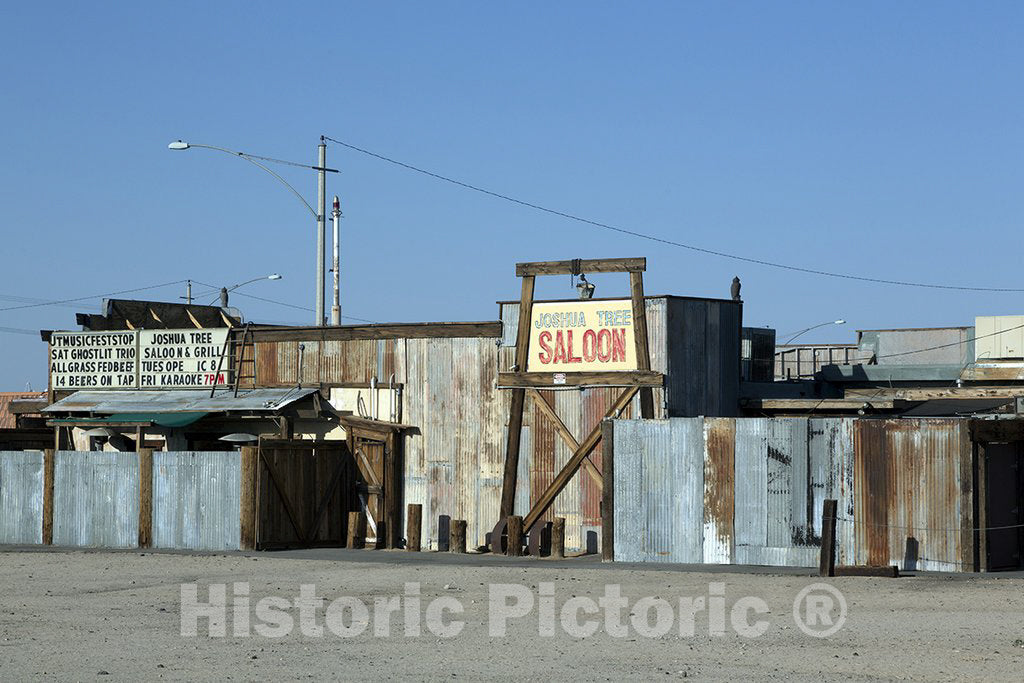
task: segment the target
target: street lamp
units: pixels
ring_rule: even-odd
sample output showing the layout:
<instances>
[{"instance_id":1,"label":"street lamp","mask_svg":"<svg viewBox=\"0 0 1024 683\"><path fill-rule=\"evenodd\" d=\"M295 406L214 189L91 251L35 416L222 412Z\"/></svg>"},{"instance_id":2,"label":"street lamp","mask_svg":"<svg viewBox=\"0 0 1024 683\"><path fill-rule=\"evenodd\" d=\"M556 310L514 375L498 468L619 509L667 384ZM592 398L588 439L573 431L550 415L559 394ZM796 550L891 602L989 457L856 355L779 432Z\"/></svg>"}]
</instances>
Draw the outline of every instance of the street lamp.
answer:
<instances>
[{"instance_id":1,"label":"street lamp","mask_svg":"<svg viewBox=\"0 0 1024 683\"><path fill-rule=\"evenodd\" d=\"M318 165L315 166L249 154L216 146L184 142L180 140L172 142L167 146L171 150L182 151L194 148L200 148L218 151L241 158L269 173L289 190L311 213L317 225L316 260L316 285L315 325L320 326L324 325L325 259L326 211L326 172L338 173L338 169L326 168L326 144L322 135L318 150ZM318 172L318 199L319 211L315 210L302 196L298 191L278 174L256 159L311 169Z\"/></svg>"},{"instance_id":2,"label":"street lamp","mask_svg":"<svg viewBox=\"0 0 1024 683\"><path fill-rule=\"evenodd\" d=\"M787 341L784 343L787 345L797 338L805 333L818 328L829 325L841 325L847 322L843 319L840 319L832 321L827 321L801 330L794 335Z\"/></svg>"},{"instance_id":3,"label":"street lamp","mask_svg":"<svg viewBox=\"0 0 1024 683\"><path fill-rule=\"evenodd\" d=\"M284 276L274 273L269 275L255 278L246 281L229 287L222 287L220 291L220 300L222 308L228 308L228 294L238 288L251 283L264 280L280 280Z\"/></svg>"}]
</instances>

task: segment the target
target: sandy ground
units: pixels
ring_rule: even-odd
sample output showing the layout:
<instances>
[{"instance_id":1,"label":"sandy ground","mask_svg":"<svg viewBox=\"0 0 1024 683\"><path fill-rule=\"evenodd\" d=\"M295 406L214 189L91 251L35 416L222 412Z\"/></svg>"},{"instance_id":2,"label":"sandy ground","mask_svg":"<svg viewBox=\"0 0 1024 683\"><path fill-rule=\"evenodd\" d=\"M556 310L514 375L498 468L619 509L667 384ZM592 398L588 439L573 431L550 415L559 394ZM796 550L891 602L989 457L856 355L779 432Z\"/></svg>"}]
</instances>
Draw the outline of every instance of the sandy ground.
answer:
<instances>
[{"instance_id":1,"label":"sandy ground","mask_svg":"<svg viewBox=\"0 0 1024 683\"><path fill-rule=\"evenodd\" d=\"M820 580L810 575L661 570L578 561L558 564L542 560L513 561L494 557L457 559L373 551L309 551L305 554L195 555L129 552L0 551L0 679L54 678L63 680L218 679L392 679L577 678L603 680L683 678L819 680L823 679L1020 680L1024 669L1024 578L922 576L887 579L845 577L827 580L845 597L848 613L840 631L824 639L805 634L794 621L793 602L800 590ZM374 598L406 597L406 582L418 582L422 607L438 597L454 598L465 612L446 616L465 623L455 637L438 637L424 626L426 610L419 613L421 636L405 636L402 609L391 616L389 637L375 635ZM620 613L627 632L615 637L602 626L590 637L576 638L562 630L559 615L566 601L576 596L603 597L608 585L619 585L630 606ZM302 584L313 584L318 598L355 598L368 606L367 621L352 620L352 611L331 612L337 629L364 630L346 638L332 633L320 608L311 623L324 629L322 635L303 635L297 608L262 613L251 607L267 596L294 602ZM210 635L210 620L199 618L197 636L182 636L181 584L197 584L198 597L205 603L210 585L226 584L226 636ZM509 620L505 637L489 635L490 593L496 584L523 586L536 600L529 614ZM639 631L655 619L633 628L630 614L641 597L666 599L674 612L672 630L655 638ZM707 607L717 592L723 593L725 635L709 635L722 620L706 609L692 617L694 635L680 634L679 598L704 598ZM731 627L732 606L745 595L762 599L771 611L766 614L742 611L740 624L767 621L764 636L746 638ZM554 635L539 636L541 588L552 594ZM277 628L284 613L295 623L290 633L279 638L256 634L256 628ZM232 600L246 604L233 582L248 583L250 609L240 609L241 619L232 619ZM245 630L246 618L250 635L232 635L233 626ZM833 601L832 623L839 621L838 601ZM581 620L605 618L604 611L595 616L580 613Z\"/></svg>"}]
</instances>

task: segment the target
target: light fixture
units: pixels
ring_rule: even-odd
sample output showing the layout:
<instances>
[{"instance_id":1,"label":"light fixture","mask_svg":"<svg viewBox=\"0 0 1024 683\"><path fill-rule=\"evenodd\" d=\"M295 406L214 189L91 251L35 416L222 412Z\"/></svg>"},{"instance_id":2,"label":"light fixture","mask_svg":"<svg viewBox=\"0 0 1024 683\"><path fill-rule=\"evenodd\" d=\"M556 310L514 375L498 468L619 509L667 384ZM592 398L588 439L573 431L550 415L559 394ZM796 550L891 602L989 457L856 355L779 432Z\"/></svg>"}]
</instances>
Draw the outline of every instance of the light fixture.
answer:
<instances>
[{"instance_id":1,"label":"light fixture","mask_svg":"<svg viewBox=\"0 0 1024 683\"><path fill-rule=\"evenodd\" d=\"M585 274L581 274L579 283L576 286L578 290L580 299L584 300L588 300L592 298L595 290L595 285L592 283L586 280Z\"/></svg>"},{"instance_id":2,"label":"light fixture","mask_svg":"<svg viewBox=\"0 0 1024 683\"><path fill-rule=\"evenodd\" d=\"M178 140L169 144L168 147L171 150L186 150L190 148L189 144L180 140Z\"/></svg>"},{"instance_id":3,"label":"light fixture","mask_svg":"<svg viewBox=\"0 0 1024 683\"><path fill-rule=\"evenodd\" d=\"M247 433L231 433L218 438L218 440L233 443L250 443L258 441L259 437L255 435Z\"/></svg>"},{"instance_id":4,"label":"light fixture","mask_svg":"<svg viewBox=\"0 0 1024 683\"><path fill-rule=\"evenodd\" d=\"M97 427L83 431L83 435L90 437L101 437L108 438L116 434L111 429L104 427Z\"/></svg>"}]
</instances>

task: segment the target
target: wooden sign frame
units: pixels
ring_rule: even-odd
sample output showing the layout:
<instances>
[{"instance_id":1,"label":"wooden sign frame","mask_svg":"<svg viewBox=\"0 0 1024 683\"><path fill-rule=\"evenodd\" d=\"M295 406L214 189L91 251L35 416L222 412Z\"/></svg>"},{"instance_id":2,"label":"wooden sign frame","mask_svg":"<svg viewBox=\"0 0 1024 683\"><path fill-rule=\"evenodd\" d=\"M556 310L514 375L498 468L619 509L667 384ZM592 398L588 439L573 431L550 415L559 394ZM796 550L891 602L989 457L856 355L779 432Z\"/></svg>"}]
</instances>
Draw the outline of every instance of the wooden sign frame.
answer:
<instances>
[{"instance_id":1,"label":"wooden sign frame","mask_svg":"<svg viewBox=\"0 0 1024 683\"><path fill-rule=\"evenodd\" d=\"M637 369L633 371L559 373L559 386L583 388L589 386L617 386L625 388L603 418L616 417L639 391L641 416L648 419L653 418L653 387L663 387L664 375L650 370L650 357L642 273L646 270L646 258L615 258L516 263L516 275L522 279L522 284L516 344L515 366L512 372L498 374L498 386L512 389L499 524L492 535L492 545L497 553L501 543L502 524L513 512L518 469L520 441L527 388L533 401L544 404L544 414L557 426L564 425L555 412L536 393L537 389L554 387L554 373L527 372L535 280L538 275L571 275L619 272L629 273ZM584 462L601 440L601 424L597 423L582 443L575 444L572 456L523 519L523 532L527 535Z\"/></svg>"}]
</instances>

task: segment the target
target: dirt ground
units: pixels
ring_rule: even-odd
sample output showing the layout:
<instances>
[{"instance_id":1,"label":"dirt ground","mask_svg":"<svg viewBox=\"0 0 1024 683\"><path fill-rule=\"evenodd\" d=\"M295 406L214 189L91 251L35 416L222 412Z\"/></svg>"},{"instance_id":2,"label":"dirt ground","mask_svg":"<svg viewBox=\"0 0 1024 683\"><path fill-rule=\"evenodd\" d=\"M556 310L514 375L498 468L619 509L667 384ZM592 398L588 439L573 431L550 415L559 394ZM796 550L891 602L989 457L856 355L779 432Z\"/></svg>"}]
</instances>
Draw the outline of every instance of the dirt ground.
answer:
<instances>
[{"instance_id":1,"label":"dirt ground","mask_svg":"<svg viewBox=\"0 0 1024 683\"><path fill-rule=\"evenodd\" d=\"M132 552L0 551L0 679L52 678L64 680L217 679L509 679L572 678L602 680L687 678L819 680L823 679L1020 680L1024 665L1024 578L920 576L891 579L842 577L827 580L846 600L846 618L837 632L825 638L806 635L794 619L793 602L800 590L820 581L812 575L652 569L587 562L512 561L501 558L444 557L372 551L309 551L305 554L197 555ZM585 625L596 618L597 632L582 639L564 631L560 617L567 601L577 597L599 598L617 584L629 604L607 629L607 613L568 612ZM195 584L199 601L206 603L218 584L225 590L224 635L211 634L210 619L192 619L198 635L182 635L182 585ZM337 611L321 609L307 623L321 628L304 635L295 601L303 584L314 584L316 597L350 607ZM503 614L488 599L497 589L501 605L515 603L527 591L534 608L523 616L508 618L505 636L489 634L490 620ZM659 608L640 610L640 598L660 598L674 613L668 632L650 632ZM432 615L426 606L438 597L454 598L463 613L442 612L438 636L425 625ZM732 607L762 600L770 611L740 610L739 629L762 622L763 636L733 628ZM374 598L404 600L400 611L375 619ZM839 602L818 603L815 629L828 627L821 604L832 605L832 626L839 622ZM403 621L412 599L407 582L417 583L421 609ZM692 606L703 597L705 610L685 612L678 599ZM255 605L266 597L281 598L261 612ZM639 611L649 617L634 628L630 614ZM465 623L456 635L444 631L454 620ZM541 616L541 603L552 605L553 620ZM404 628L419 623L420 636L407 636ZM353 598L368 606L366 615L353 606ZM389 625L389 636L374 635ZM540 635L546 623L553 635Z\"/></svg>"}]
</instances>

